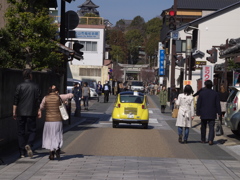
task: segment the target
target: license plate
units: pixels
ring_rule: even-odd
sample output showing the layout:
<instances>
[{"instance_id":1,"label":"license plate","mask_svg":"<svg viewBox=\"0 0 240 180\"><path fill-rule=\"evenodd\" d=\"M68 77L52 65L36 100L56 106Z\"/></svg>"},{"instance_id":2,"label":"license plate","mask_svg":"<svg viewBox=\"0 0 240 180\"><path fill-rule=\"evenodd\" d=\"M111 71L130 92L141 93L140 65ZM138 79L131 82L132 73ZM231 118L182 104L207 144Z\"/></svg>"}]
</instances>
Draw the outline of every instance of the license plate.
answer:
<instances>
[{"instance_id":1,"label":"license plate","mask_svg":"<svg viewBox=\"0 0 240 180\"><path fill-rule=\"evenodd\" d=\"M128 114L128 118L134 118L134 114Z\"/></svg>"}]
</instances>

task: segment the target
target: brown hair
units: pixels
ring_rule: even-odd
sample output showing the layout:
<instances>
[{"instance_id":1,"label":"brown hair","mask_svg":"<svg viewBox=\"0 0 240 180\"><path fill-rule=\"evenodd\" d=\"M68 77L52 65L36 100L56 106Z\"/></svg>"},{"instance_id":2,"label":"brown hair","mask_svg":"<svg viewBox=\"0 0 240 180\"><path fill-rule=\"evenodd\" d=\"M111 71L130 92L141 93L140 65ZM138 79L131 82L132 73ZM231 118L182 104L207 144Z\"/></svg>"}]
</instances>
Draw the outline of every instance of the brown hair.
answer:
<instances>
[{"instance_id":1,"label":"brown hair","mask_svg":"<svg viewBox=\"0 0 240 180\"><path fill-rule=\"evenodd\" d=\"M224 85L222 83L220 86L220 92L223 93L226 91Z\"/></svg>"}]
</instances>

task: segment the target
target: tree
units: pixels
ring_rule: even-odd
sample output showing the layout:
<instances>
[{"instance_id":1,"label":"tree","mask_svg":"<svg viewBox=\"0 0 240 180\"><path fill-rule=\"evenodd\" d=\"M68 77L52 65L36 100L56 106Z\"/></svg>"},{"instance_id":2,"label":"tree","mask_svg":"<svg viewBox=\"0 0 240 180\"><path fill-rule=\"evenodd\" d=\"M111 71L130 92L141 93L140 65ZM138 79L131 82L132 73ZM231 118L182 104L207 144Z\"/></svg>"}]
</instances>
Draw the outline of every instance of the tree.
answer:
<instances>
[{"instance_id":1,"label":"tree","mask_svg":"<svg viewBox=\"0 0 240 180\"><path fill-rule=\"evenodd\" d=\"M83 18L80 19L80 23L78 24L82 24L97 25L102 24L102 19L98 17L100 16L93 13L86 13Z\"/></svg>"},{"instance_id":2,"label":"tree","mask_svg":"<svg viewBox=\"0 0 240 180\"><path fill-rule=\"evenodd\" d=\"M140 16L136 16L131 23L129 27L130 31L132 29L137 29L141 31L143 33L145 21L144 18L143 18Z\"/></svg>"},{"instance_id":3,"label":"tree","mask_svg":"<svg viewBox=\"0 0 240 180\"><path fill-rule=\"evenodd\" d=\"M116 22L116 26L115 26L117 29L122 31L123 33L125 31L126 25L124 20L122 19Z\"/></svg>"},{"instance_id":4,"label":"tree","mask_svg":"<svg viewBox=\"0 0 240 180\"><path fill-rule=\"evenodd\" d=\"M52 23L53 19L49 16L48 9L44 8L46 1L36 3L36 1L32 4L25 1L20 2L18 1L10 0L9 8L5 14L7 22L5 27L0 30L0 35L2 38L0 42L1 43L0 50L0 67L7 68L15 68L22 69L27 67L36 70L40 70L46 68L53 68L62 63L62 54L58 53L58 49L57 45L52 39L57 36L57 32L58 28L57 25Z\"/></svg>"},{"instance_id":5,"label":"tree","mask_svg":"<svg viewBox=\"0 0 240 180\"><path fill-rule=\"evenodd\" d=\"M110 53L110 54L113 58L114 61L119 60L118 62L125 63L126 63L127 55L128 52L127 47L126 40L124 35L122 31L113 29L114 30L107 30L107 38L106 42L111 46L112 50Z\"/></svg>"},{"instance_id":6,"label":"tree","mask_svg":"<svg viewBox=\"0 0 240 180\"><path fill-rule=\"evenodd\" d=\"M132 64L136 64L138 60L139 56L139 47L141 47L143 43L143 37L140 31L141 30L135 29L131 30L130 30L125 34L127 41L129 53L129 57L131 61Z\"/></svg>"},{"instance_id":7,"label":"tree","mask_svg":"<svg viewBox=\"0 0 240 180\"><path fill-rule=\"evenodd\" d=\"M155 81L155 77L154 70L152 69L148 69L144 68L146 69L141 69L140 74L140 78L141 78L143 82L149 84L147 83L154 82Z\"/></svg>"},{"instance_id":8,"label":"tree","mask_svg":"<svg viewBox=\"0 0 240 180\"><path fill-rule=\"evenodd\" d=\"M113 63L113 79L122 80L123 72L121 68L118 64L119 63L114 62L116 63Z\"/></svg>"}]
</instances>

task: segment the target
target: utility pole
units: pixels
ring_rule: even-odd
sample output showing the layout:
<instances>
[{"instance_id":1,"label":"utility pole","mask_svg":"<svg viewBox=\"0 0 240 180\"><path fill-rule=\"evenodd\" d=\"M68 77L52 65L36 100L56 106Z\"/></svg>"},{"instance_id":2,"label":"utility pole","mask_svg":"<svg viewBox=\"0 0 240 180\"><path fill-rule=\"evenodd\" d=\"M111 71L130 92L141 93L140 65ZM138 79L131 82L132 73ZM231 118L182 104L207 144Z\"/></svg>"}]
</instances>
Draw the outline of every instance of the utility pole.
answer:
<instances>
[{"instance_id":1,"label":"utility pole","mask_svg":"<svg viewBox=\"0 0 240 180\"><path fill-rule=\"evenodd\" d=\"M171 88L174 88L175 86L175 62L176 60L174 55L176 54L176 45L175 40L172 39L172 34L174 33L171 33L172 46L171 50L172 48L171 57L172 55L171 60ZM179 1L175 0L174 1L173 11L176 13L177 16L177 2ZM176 16L174 17L176 18ZM176 23L176 19L175 20Z\"/></svg>"}]
</instances>

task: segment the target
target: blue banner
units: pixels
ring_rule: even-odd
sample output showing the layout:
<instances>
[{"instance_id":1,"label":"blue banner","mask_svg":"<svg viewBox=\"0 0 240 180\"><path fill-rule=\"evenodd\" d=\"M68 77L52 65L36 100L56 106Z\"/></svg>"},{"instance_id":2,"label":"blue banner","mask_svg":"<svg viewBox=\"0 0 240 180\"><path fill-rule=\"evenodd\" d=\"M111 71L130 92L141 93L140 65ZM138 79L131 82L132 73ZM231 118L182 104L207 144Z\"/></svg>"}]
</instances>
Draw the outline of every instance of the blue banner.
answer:
<instances>
[{"instance_id":1,"label":"blue banner","mask_svg":"<svg viewBox=\"0 0 240 180\"><path fill-rule=\"evenodd\" d=\"M165 75L164 63L165 59L165 50L159 50L159 75Z\"/></svg>"}]
</instances>

